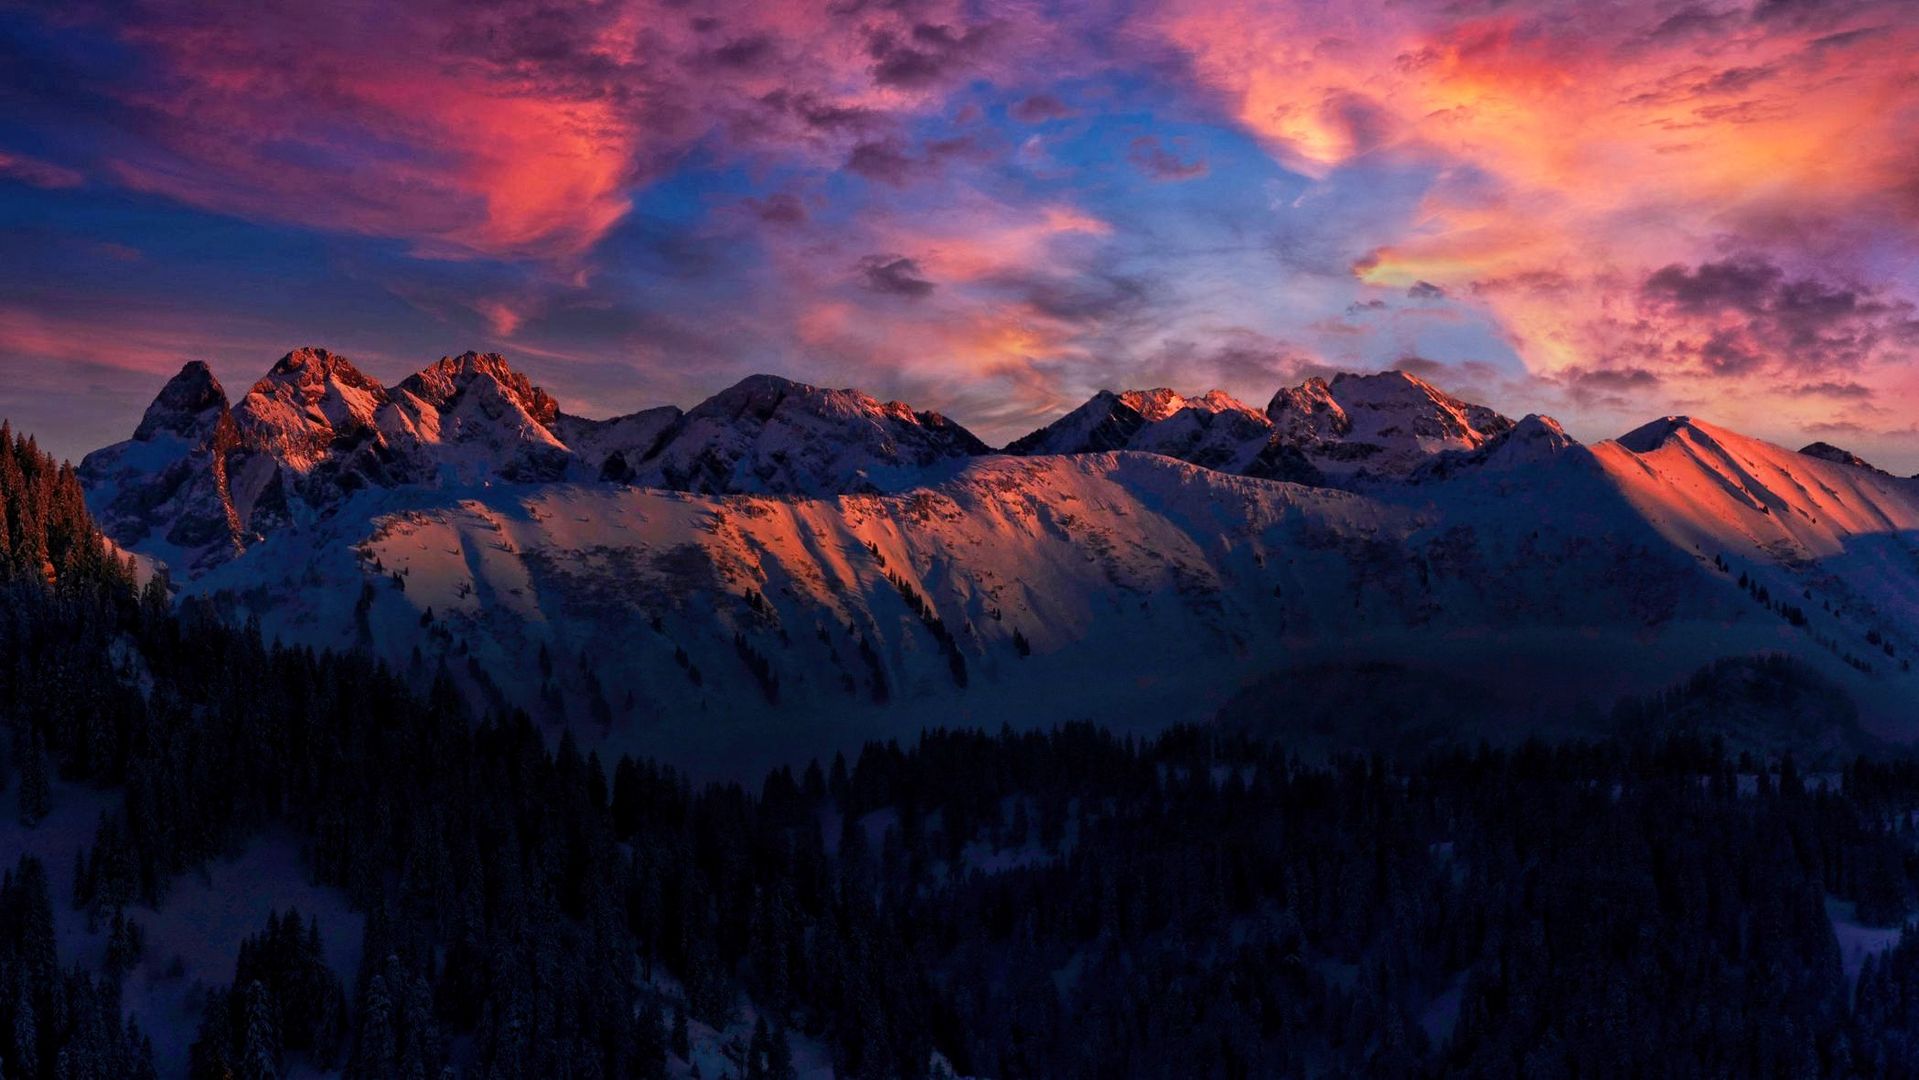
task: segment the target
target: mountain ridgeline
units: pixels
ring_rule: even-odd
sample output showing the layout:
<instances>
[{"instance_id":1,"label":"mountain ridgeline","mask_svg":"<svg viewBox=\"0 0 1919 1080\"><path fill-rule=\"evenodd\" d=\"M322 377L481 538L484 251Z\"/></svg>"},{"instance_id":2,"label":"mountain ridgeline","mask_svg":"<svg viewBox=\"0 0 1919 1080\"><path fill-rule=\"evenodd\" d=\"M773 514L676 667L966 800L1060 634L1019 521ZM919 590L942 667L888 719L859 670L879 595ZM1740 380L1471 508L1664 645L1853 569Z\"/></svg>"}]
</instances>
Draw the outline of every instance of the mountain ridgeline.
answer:
<instances>
[{"instance_id":1,"label":"mountain ridgeline","mask_svg":"<svg viewBox=\"0 0 1919 1080\"><path fill-rule=\"evenodd\" d=\"M1664 417L1618 439L1582 446L1546 416L1511 419L1400 371L1309 380L1256 409L1217 391L1191 398L1167 389L1104 394L997 453L947 417L859 394L755 375L684 412L670 406L603 421L573 416L497 355L450 356L387 388L324 349L287 354L235 404L203 364L189 364L160 392L131 439L88 455L77 475L107 535L165 571L174 587L289 643L371 650L422 684L445 667L476 708L512 704L618 748L646 747L685 760L773 764L818 736L847 744L928 723L977 724L1028 711L1149 732L1172 720L1201 721L1272 671L1329 662L1400 665L1486 684L1485 735L1537 730L1626 692L1650 692L1721 656L1784 651L1841 683L1876 736L1910 733L1911 654L1919 649L1919 486L1816 446L1798 454L1686 417Z\"/></svg>"},{"instance_id":2,"label":"mountain ridgeline","mask_svg":"<svg viewBox=\"0 0 1919 1080\"><path fill-rule=\"evenodd\" d=\"M306 348L287 354L234 405L205 363L188 363L157 396L130 440L89 455L81 467L107 533L168 551L187 573L230 559L275 532L327 514L362 489L604 480L702 493L756 492L807 495L878 490L887 471L922 469L944 459L988 453L986 445L944 417L849 391L825 390L767 376L752 377L685 412L668 406L604 421L563 414L553 399L495 354L468 353L440 360L389 389L329 350Z\"/></svg>"},{"instance_id":3,"label":"mountain ridgeline","mask_svg":"<svg viewBox=\"0 0 1919 1080\"><path fill-rule=\"evenodd\" d=\"M189 363L162 389L130 440L91 454L81 466L105 529L125 543L165 547L191 572L232 557L263 536L331 510L342 498L364 488L598 481L705 494L764 494L823 497L912 487L934 465L994 452L964 428L940 415L848 390L828 390L766 375L752 376L685 412L669 405L603 421L572 416L496 353L446 357L389 389L325 349L303 348L286 355L234 405L204 362ZM1217 391L1189 399L1167 389L1100 394L1062 419L1011 444L1005 453L1029 456L1131 450L1155 453L1229 473L1313 483L1408 475L1439 453L1480 450L1515 428L1512 421L1485 407L1463 402L1404 372L1317 378L1278 393L1263 413Z\"/></svg>"}]
</instances>

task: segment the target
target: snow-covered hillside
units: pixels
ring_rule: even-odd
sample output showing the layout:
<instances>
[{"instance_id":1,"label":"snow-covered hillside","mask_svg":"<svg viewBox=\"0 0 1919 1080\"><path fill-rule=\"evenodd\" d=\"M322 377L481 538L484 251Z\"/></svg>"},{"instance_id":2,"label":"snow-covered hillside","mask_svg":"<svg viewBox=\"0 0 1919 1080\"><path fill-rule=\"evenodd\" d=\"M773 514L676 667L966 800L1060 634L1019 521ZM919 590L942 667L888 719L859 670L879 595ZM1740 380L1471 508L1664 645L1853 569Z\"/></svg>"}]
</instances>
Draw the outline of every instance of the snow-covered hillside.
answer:
<instances>
[{"instance_id":1,"label":"snow-covered hillside","mask_svg":"<svg viewBox=\"0 0 1919 1080\"><path fill-rule=\"evenodd\" d=\"M1687 417L1666 417L1593 449L1597 460L1634 510L1679 549L1722 566L1728 576L1746 576L1749 592L1826 651L1874 674L1909 674L1911 657L1919 653L1919 481L1893 477L1876 469L1792 451ZM1918 721L1919 712L1909 705L1899 711Z\"/></svg>"},{"instance_id":2,"label":"snow-covered hillside","mask_svg":"<svg viewBox=\"0 0 1919 1080\"><path fill-rule=\"evenodd\" d=\"M468 355L377 394L336 374L306 381L299 396L270 393L283 443L262 442L254 393L228 413L209 377L191 368L166 389L134 440L88 458L92 495L128 547L173 564L177 582L286 637L325 646L367 645L424 678L444 664L474 695L513 703L617 745L737 765L938 723L1047 723L1086 718L1142 729L1206 717L1242 686L1291 665L1378 658L1486 679L1504 721L1549 724L1667 682L1720 655L1766 650L1797 652L1847 683L1878 730L1897 734L1913 684L1904 659L1919 646L1919 496L1910 483L1675 419L1588 450L1543 416L1513 423L1406 376L1349 377L1282 392L1267 416L1220 395L1107 394L1024 442L1030 456L995 456L946 419L856 394L755 377L684 414L666 408L602 423L568 417L501 363ZM1276 446L1355 481L1344 489L1231 474L1248 470L1243 448ZM292 500L279 518L232 478L264 460ZM254 530L219 558L194 558L190 542L227 516Z\"/></svg>"}]
</instances>

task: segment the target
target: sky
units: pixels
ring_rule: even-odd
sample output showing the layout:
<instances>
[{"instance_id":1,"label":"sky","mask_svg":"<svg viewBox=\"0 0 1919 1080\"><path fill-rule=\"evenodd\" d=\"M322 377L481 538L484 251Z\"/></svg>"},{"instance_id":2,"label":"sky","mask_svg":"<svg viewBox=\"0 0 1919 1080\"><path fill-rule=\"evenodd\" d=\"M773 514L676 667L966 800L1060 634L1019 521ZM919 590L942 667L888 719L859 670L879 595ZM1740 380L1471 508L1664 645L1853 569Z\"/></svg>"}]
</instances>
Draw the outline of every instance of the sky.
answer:
<instances>
[{"instance_id":1,"label":"sky","mask_svg":"<svg viewBox=\"0 0 1919 1080\"><path fill-rule=\"evenodd\" d=\"M500 351L582 416L693 402L755 371L846 387L944 412L996 443L1036 428L1102 388L1225 389L1255 405L1314 373L1399 367L1512 415L1547 412L1588 442L1683 412L1792 446L1823 438L1903 473L1919 469L1919 4L1868 0L1123 0L1084 2L681 0L176 3L0 0L0 413L64 456L125 438L162 382L187 359L205 359L236 395L293 346L325 345L387 380L464 349Z\"/></svg>"}]
</instances>

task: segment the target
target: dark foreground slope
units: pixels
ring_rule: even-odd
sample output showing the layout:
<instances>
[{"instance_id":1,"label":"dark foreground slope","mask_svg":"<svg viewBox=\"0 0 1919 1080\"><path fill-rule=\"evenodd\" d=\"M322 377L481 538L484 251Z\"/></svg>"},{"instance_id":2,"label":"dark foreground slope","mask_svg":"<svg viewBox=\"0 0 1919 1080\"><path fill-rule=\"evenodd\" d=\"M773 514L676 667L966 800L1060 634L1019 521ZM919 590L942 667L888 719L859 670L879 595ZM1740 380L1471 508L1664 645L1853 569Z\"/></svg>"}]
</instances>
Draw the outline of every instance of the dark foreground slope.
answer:
<instances>
[{"instance_id":1,"label":"dark foreground slope","mask_svg":"<svg viewBox=\"0 0 1919 1080\"><path fill-rule=\"evenodd\" d=\"M1919 767L1860 761L1811 785L1789 759L1733 758L1700 737L1664 738L1663 697L1634 705L1635 739L1303 764L1271 741L1185 727L1141 743L1082 725L1033 734L940 732L744 785L695 785L654 762L584 758L569 740L552 751L522 714L471 718L444 679L424 698L366 658L263 646L258 633L142 591L64 495L70 481L20 444L0 452L6 543L50 557L6 561L0 704L11 748L0 777L34 823L55 799L97 795L108 809L73 864L16 858L0 891L0 1067L8 1077L263 1076L310 1065L354 1076L629 1076L702 1075L1033 1076L1888 1074L1913 1059L1919 940L1867 957L1842 945L1904 920L1918 884L1906 822L1919 806ZM367 915L354 976L326 964L325 928L298 917L265 923L214 980L189 1053L154 1062L148 1032L164 1019L129 1011L135 988L172 977L169 942L149 936L182 879L266 830L296 836L309 873Z\"/></svg>"}]
</instances>

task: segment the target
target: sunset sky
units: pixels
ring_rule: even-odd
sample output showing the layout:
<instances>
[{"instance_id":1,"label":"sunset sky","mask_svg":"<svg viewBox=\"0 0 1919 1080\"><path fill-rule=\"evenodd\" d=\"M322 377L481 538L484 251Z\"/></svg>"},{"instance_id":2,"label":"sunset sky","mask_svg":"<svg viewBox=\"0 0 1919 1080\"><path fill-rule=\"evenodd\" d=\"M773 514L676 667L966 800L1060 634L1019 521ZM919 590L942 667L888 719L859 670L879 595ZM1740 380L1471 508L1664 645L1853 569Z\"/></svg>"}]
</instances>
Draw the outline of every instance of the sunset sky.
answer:
<instances>
[{"instance_id":1,"label":"sunset sky","mask_svg":"<svg viewBox=\"0 0 1919 1080\"><path fill-rule=\"evenodd\" d=\"M1025 433L1104 387L1224 388L1261 407L1277 386L1329 369L1402 367L1509 413L1549 412L1587 441L1683 411L1789 445L1826 438L1904 473L1919 469L1919 4L1812 0L1500 2L1468 0L700 3L326 3L194 4L78 2L0 6L0 412L65 456L125 437L166 374L201 357L237 392L294 345L326 345L388 379L465 348L502 351L575 412L596 416L697 399L756 370L860 389L946 412L994 443Z\"/></svg>"}]
</instances>

